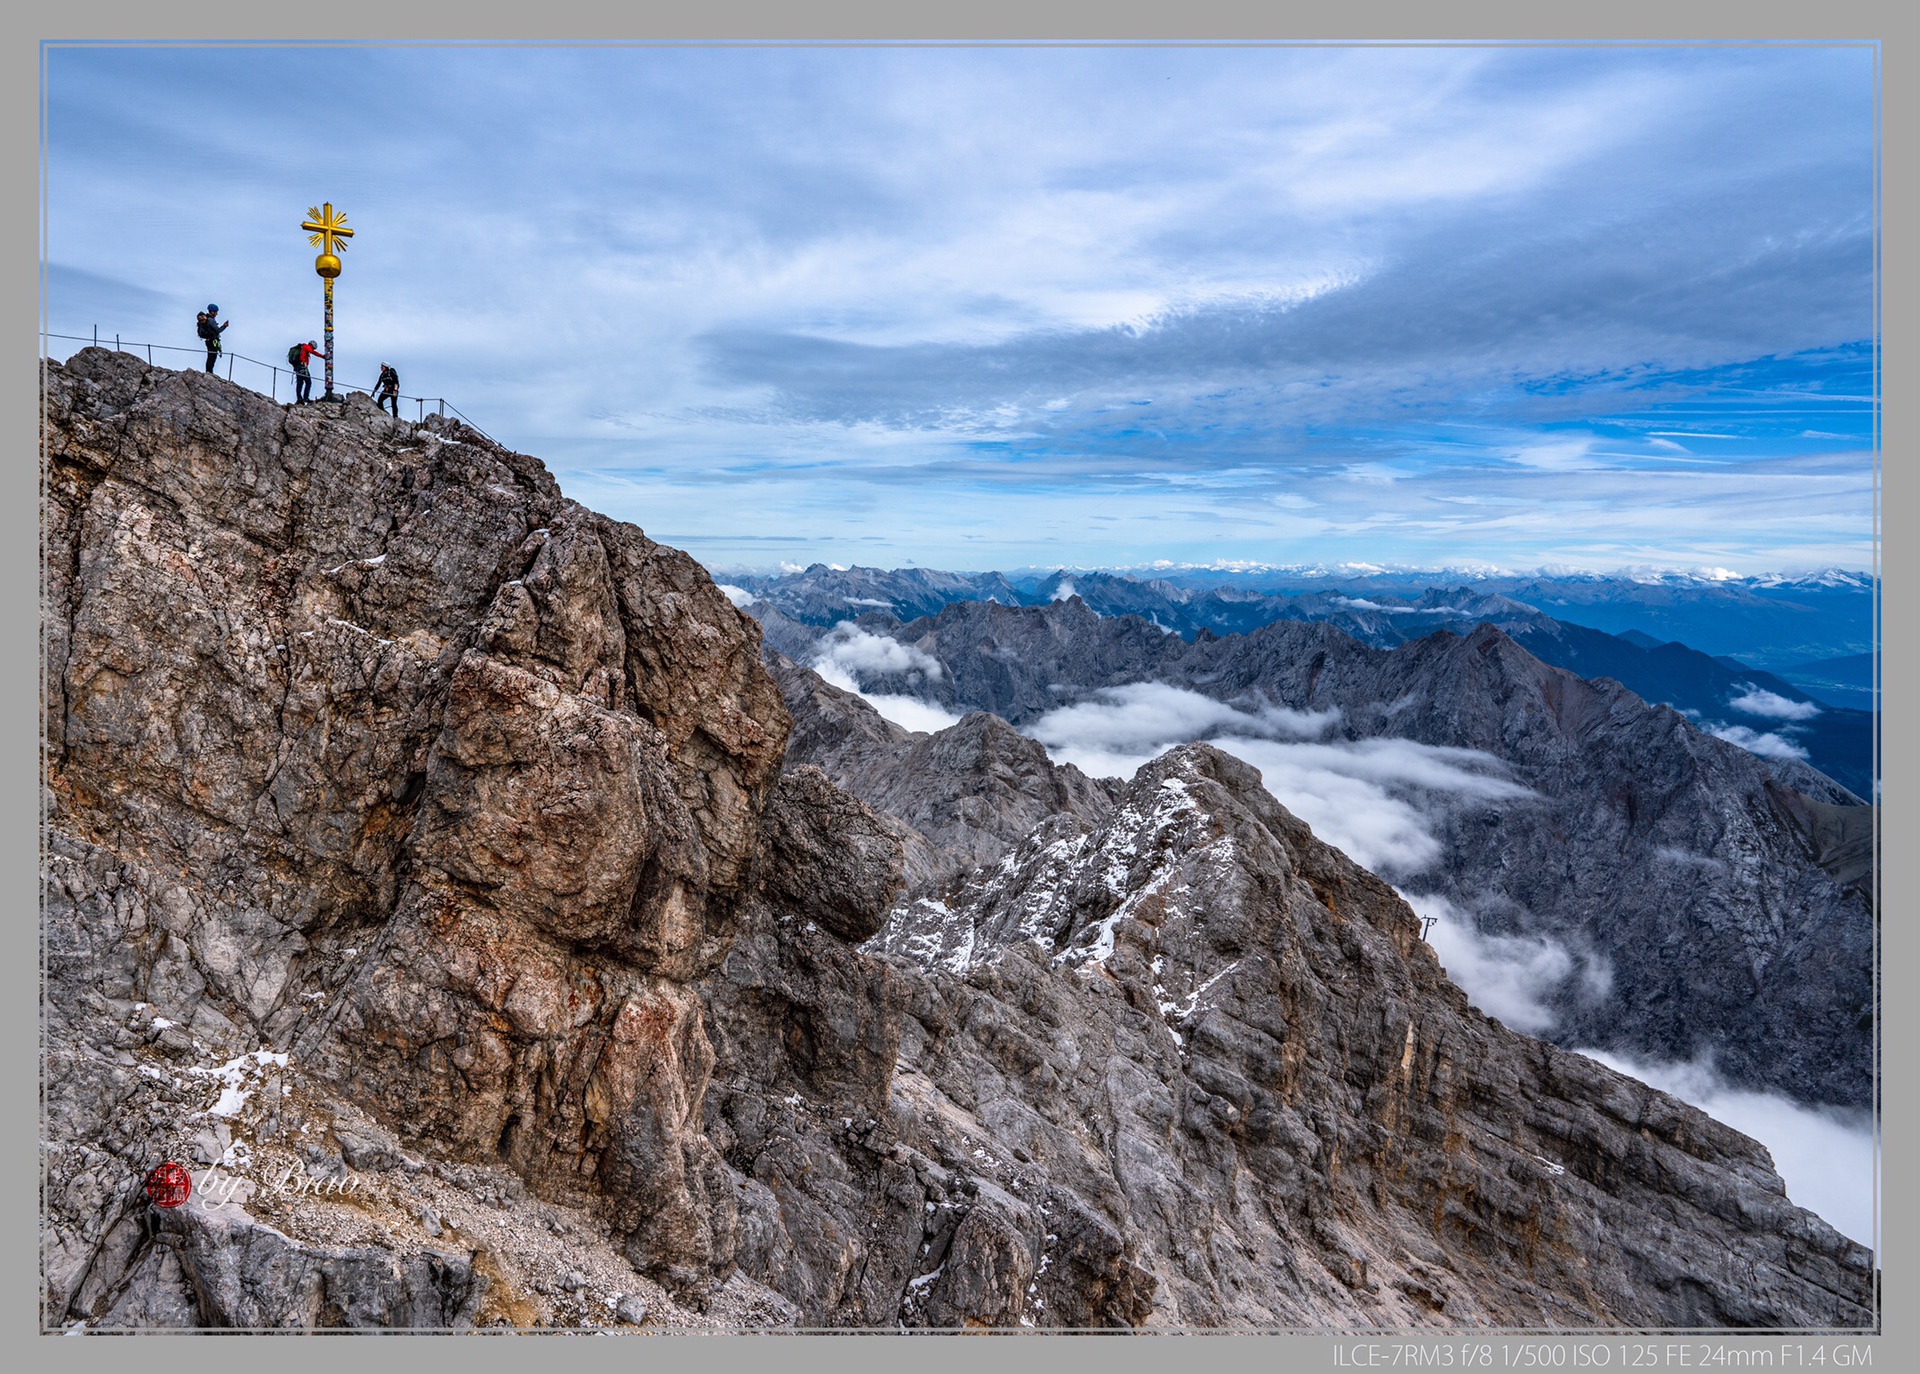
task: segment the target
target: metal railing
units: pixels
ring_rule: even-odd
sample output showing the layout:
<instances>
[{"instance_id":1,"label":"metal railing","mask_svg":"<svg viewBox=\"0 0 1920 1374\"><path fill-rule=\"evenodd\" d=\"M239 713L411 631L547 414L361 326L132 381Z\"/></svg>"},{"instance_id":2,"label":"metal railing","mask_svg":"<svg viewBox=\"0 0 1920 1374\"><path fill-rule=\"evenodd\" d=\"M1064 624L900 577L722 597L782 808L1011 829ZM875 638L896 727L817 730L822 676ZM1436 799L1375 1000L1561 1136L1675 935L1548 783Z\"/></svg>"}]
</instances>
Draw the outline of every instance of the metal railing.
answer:
<instances>
[{"instance_id":1,"label":"metal railing","mask_svg":"<svg viewBox=\"0 0 1920 1374\"><path fill-rule=\"evenodd\" d=\"M277 401L278 376L283 371L288 374L291 391L295 374L291 368L222 350L216 356L216 371L224 358L226 379L232 380L236 362L268 370L269 398ZM206 349L170 345L124 341L116 333L110 343L114 350L140 356L143 350L149 365L157 365L153 355L156 350L178 352L204 357ZM401 395L398 400L416 402L418 409L418 421L425 422L425 404L434 401L438 415L451 414L490 442L496 441L443 397L429 397ZM105 347L96 326L92 338L42 331L43 353L45 340L59 339ZM371 395L374 389L336 381L336 388Z\"/></svg>"}]
</instances>

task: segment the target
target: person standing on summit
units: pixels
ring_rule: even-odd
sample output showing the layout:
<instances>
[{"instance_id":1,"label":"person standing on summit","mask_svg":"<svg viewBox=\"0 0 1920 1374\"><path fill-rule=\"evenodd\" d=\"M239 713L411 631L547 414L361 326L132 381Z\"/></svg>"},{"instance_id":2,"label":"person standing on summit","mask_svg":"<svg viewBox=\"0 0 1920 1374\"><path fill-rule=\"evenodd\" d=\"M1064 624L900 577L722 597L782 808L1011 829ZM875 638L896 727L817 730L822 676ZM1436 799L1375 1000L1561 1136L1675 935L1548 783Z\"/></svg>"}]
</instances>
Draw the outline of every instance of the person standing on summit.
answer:
<instances>
[{"instance_id":1,"label":"person standing on summit","mask_svg":"<svg viewBox=\"0 0 1920 1374\"><path fill-rule=\"evenodd\" d=\"M288 359L296 378L296 405L310 403L312 379L309 368L310 359L317 356L326 361L331 356L320 350L317 342L310 340L305 343L292 346L288 352Z\"/></svg>"},{"instance_id":2,"label":"person standing on summit","mask_svg":"<svg viewBox=\"0 0 1920 1374\"><path fill-rule=\"evenodd\" d=\"M373 397L376 408L390 403L394 418L398 419L398 379L397 372L389 363L381 362Z\"/></svg>"},{"instance_id":3,"label":"person standing on summit","mask_svg":"<svg viewBox=\"0 0 1920 1374\"><path fill-rule=\"evenodd\" d=\"M210 303L197 317L197 332L205 344L207 352L206 356L205 371L210 374L214 372L222 349L221 336L231 323L217 321L218 305Z\"/></svg>"}]
</instances>

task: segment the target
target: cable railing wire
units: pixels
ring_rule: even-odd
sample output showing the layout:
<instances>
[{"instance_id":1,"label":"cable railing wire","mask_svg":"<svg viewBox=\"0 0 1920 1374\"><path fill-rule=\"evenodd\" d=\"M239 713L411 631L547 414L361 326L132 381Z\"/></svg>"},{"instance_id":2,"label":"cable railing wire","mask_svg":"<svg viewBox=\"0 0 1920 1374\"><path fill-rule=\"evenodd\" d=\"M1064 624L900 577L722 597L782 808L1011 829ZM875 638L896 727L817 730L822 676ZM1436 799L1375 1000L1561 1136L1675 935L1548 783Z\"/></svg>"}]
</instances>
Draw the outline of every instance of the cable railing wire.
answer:
<instances>
[{"instance_id":1,"label":"cable railing wire","mask_svg":"<svg viewBox=\"0 0 1920 1374\"><path fill-rule=\"evenodd\" d=\"M223 350L215 358L225 360L227 380L233 380L234 363L241 362L269 370L269 398L277 401L278 375L285 371L291 383L296 374L287 367ZM140 356L143 349L149 365L156 365L153 355L155 350L185 353L204 357L205 348L125 341L116 333L112 338L112 349ZM426 417L425 404L430 400L436 403L436 413L444 417L448 412L491 443L496 441L443 397L412 396L402 394L400 400L417 402L419 423L424 423ZM42 340L66 340L103 347L97 326L91 338L43 331ZM336 380L336 388L371 395L374 389Z\"/></svg>"}]
</instances>

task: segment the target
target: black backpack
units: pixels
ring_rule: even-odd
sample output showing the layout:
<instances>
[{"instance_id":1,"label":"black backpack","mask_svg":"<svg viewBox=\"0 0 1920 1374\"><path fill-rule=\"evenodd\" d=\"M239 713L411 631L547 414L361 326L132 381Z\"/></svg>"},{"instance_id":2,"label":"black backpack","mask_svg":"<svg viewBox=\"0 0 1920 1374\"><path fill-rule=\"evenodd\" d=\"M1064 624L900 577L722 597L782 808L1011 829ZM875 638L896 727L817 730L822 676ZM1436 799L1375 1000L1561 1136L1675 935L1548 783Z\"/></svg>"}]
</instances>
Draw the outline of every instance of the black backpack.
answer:
<instances>
[{"instance_id":1,"label":"black backpack","mask_svg":"<svg viewBox=\"0 0 1920 1374\"><path fill-rule=\"evenodd\" d=\"M199 312L197 316L196 329L197 335L203 339L213 339L218 337L218 333L209 316L204 312Z\"/></svg>"},{"instance_id":2,"label":"black backpack","mask_svg":"<svg viewBox=\"0 0 1920 1374\"><path fill-rule=\"evenodd\" d=\"M301 353L302 345L297 343L290 347L287 354L290 365L299 366L301 361Z\"/></svg>"}]
</instances>

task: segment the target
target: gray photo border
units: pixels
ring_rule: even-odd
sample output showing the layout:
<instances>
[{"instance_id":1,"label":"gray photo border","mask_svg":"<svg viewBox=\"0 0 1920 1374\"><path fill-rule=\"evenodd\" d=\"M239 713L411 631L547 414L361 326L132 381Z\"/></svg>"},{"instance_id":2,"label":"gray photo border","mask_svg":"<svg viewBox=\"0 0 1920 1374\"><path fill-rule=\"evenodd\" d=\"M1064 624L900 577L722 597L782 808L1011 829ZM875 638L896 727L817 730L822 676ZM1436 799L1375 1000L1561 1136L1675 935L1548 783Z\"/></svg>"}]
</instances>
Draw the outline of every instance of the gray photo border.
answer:
<instances>
[{"instance_id":1,"label":"gray photo border","mask_svg":"<svg viewBox=\"0 0 1920 1374\"><path fill-rule=\"evenodd\" d=\"M1911 248L1913 139L1900 131L1919 127L1911 41L1895 35L1893 6L1844 0L1809 8L1621 2L1594 9L1557 9L1502 0L1471 0L1446 7L1380 3L1295 14L1245 0L1205 0L1147 12L1049 0L921 10L840 0L799 9L766 3L619 11L569 0L523 9L407 8L350 0L302 10L216 1L187 9L101 0L84 8L44 9L8 20L9 159L17 180L34 179L34 244L20 243L6 280L8 305L35 316L34 340L23 327L6 354L4 414L12 432L0 548L9 587L39 587L40 411L37 359L43 286L42 43L121 39L142 43L479 40L511 44L585 41L960 42L1269 42L1273 41L1558 42L1878 41L1881 45L1880 182L1876 317L1883 396L1904 396L1912 355L1900 347L1913 307L1913 275L1901 250ZM38 833L41 819L38 606L22 590L4 601L6 637L20 647L5 663L0 841L6 844L10 953L4 971L10 1129L0 1135L6 1191L4 1334L32 1364L170 1366L209 1359L334 1364L342 1359L417 1360L423 1353L398 1334L373 1349L311 1341L258 1346L265 1336L232 1335L242 1346L203 1347L194 1337L133 1336L45 1349L39 1329L37 1117L23 1108L39 1101ZM1193 1356L1144 1340L1087 1344L1070 1336L1030 1335L984 1347L937 1335L914 1336L910 1352L882 1334L817 1336L657 1337L645 1347L596 1339L569 1345L563 1359L594 1367L752 1370L770 1359L803 1366L894 1365L908 1358L916 1369L968 1368L983 1360L1039 1368L1082 1362L1151 1368ZM1917 1190L1896 1165L1913 1138L1915 1104L1902 1052L1915 1027L1912 999L1894 995L1881 1006L1882 1335L1844 1342L1871 1348L1874 1367L1897 1368L1920 1347L1909 1301L1913 1270L1902 1252ZM1915 887L1914 861L1903 843L1914 818L1906 765L1914 758L1913 726L1883 710L1880 908L1893 914L1880 945L1881 985L1901 992L1915 963L1915 934L1900 918ZM1337 1339L1329 1336L1206 1335L1200 1359L1262 1369L1318 1369L1351 1366L1355 1344L1392 1345L1392 1338ZM1889 687L1913 681L1915 652L1904 609L1914 569L1903 538L1880 545L1882 676ZM1876 528L1901 532L1914 515L1916 486L1901 458L1881 467ZM474 1338L457 1348L459 1362L506 1366L552 1355L504 1338ZM1915 427L1898 406L1882 417L1880 452L1901 454ZM1494 1347L1493 1368L1505 1367L1521 1338L1475 1337ZM5 232L24 241L28 216L16 212ZM1746 1347L1748 1340L1714 1335L1711 1344Z\"/></svg>"}]
</instances>

